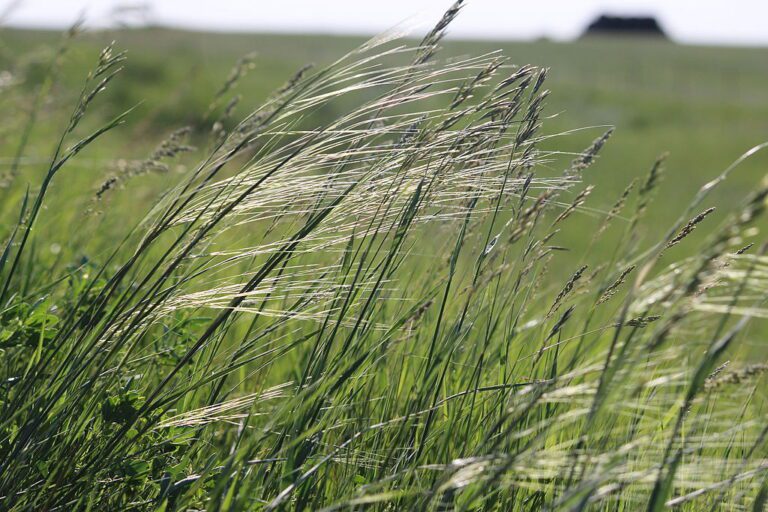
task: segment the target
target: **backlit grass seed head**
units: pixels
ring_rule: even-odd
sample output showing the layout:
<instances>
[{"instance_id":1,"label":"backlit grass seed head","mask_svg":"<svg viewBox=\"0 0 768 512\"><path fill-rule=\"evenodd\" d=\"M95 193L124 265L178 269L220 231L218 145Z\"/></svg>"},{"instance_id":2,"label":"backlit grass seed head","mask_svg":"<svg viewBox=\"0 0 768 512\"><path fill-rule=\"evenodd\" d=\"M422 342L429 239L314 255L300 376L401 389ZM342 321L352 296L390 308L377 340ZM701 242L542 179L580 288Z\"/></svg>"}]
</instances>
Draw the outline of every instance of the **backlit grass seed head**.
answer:
<instances>
[{"instance_id":1,"label":"backlit grass seed head","mask_svg":"<svg viewBox=\"0 0 768 512\"><path fill-rule=\"evenodd\" d=\"M699 223L703 221L708 215L715 211L716 207L711 207L692 218L680 231L680 232L667 243L666 248L672 247L676 245L693 232Z\"/></svg>"},{"instance_id":2,"label":"backlit grass seed head","mask_svg":"<svg viewBox=\"0 0 768 512\"><path fill-rule=\"evenodd\" d=\"M705 388L709 390L728 385L735 385L746 384L759 378L768 371L768 364L757 363L748 365L740 368L729 368L722 371L708 379L706 383Z\"/></svg>"},{"instance_id":3,"label":"backlit grass seed head","mask_svg":"<svg viewBox=\"0 0 768 512\"><path fill-rule=\"evenodd\" d=\"M551 316L562 305L562 301L570 294L576 284L581 278L588 267L587 265L583 265L572 275L563 288L558 294L548 312L547 317Z\"/></svg>"},{"instance_id":4,"label":"backlit grass seed head","mask_svg":"<svg viewBox=\"0 0 768 512\"><path fill-rule=\"evenodd\" d=\"M666 153L658 157L652 166L646 178L638 192L638 200L637 205L633 219L633 226L643 216L652 199L652 193L659 185L664 169L664 164L668 156Z\"/></svg>"},{"instance_id":5,"label":"backlit grass seed head","mask_svg":"<svg viewBox=\"0 0 768 512\"><path fill-rule=\"evenodd\" d=\"M121 160L117 162L118 168L117 174L106 179L99 187L95 195L96 200L101 200L107 192L135 177L150 173L165 173L169 172L169 165L164 161L172 159L182 153L195 151L195 148L186 144L185 140L191 132L191 128L183 127L171 133L153 152L147 159L140 161L129 161Z\"/></svg>"},{"instance_id":6,"label":"backlit grass seed head","mask_svg":"<svg viewBox=\"0 0 768 512\"><path fill-rule=\"evenodd\" d=\"M580 192L576 196L571 204L554 220L552 224L553 226L566 219L577 209L583 205L587 198L594 189L594 186L590 185Z\"/></svg>"},{"instance_id":7,"label":"backlit grass seed head","mask_svg":"<svg viewBox=\"0 0 768 512\"><path fill-rule=\"evenodd\" d=\"M570 167L566 171L565 175L578 175L591 166L600 151L614 132L614 128L610 128L593 142L581 155L572 162Z\"/></svg>"},{"instance_id":8,"label":"backlit grass seed head","mask_svg":"<svg viewBox=\"0 0 768 512\"><path fill-rule=\"evenodd\" d=\"M628 186L624 190L618 199L613 205L608 213L603 220L600 226L595 233L592 240L595 240L603 234L610 225L612 221L620 215L624 208L629 197L637 182L637 180L632 180Z\"/></svg>"},{"instance_id":9,"label":"backlit grass seed head","mask_svg":"<svg viewBox=\"0 0 768 512\"><path fill-rule=\"evenodd\" d=\"M625 281L627 277L636 267L632 265L624 269L624 270L613 283L606 288L597 301L596 305L599 305L611 299L616 293L618 289Z\"/></svg>"},{"instance_id":10,"label":"backlit grass seed head","mask_svg":"<svg viewBox=\"0 0 768 512\"><path fill-rule=\"evenodd\" d=\"M640 328L643 328L654 322L658 321L662 317L659 315L650 315L643 317L638 317L630 319L625 322L628 326Z\"/></svg>"}]
</instances>

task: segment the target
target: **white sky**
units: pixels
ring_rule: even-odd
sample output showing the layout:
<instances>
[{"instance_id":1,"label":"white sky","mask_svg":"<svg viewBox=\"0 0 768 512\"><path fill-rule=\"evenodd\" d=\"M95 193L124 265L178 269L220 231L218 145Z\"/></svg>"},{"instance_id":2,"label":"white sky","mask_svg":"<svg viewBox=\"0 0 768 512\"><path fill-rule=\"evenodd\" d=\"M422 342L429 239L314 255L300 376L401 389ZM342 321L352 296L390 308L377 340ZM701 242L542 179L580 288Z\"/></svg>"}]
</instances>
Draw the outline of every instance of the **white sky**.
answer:
<instances>
[{"instance_id":1,"label":"white sky","mask_svg":"<svg viewBox=\"0 0 768 512\"><path fill-rule=\"evenodd\" d=\"M198 29L244 31L347 33L376 33L404 22L416 22L418 27L426 28L450 4L451 0L23 0L5 22L12 25L46 27L63 27L69 24L83 11L91 25L109 24L111 10L118 5L133 5L144 3L151 5L153 23ZM596 15L603 12L630 15L656 15L673 38L682 42L694 43L768 45L768 0L468 0L464 10L451 29L451 35L466 38L522 39L546 36L556 39L567 39L577 36L588 22ZM14 0L0 0L0 12Z\"/></svg>"}]
</instances>

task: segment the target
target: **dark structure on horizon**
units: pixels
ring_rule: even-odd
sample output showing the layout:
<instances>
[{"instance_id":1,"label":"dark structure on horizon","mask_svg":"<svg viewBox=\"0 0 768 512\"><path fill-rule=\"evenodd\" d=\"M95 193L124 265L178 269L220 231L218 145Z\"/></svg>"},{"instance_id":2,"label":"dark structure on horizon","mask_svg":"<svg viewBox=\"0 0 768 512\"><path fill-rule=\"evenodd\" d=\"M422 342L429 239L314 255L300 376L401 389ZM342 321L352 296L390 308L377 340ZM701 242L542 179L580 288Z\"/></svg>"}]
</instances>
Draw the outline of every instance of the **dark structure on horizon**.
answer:
<instances>
[{"instance_id":1,"label":"dark structure on horizon","mask_svg":"<svg viewBox=\"0 0 768 512\"><path fill-rule=\"evenodd\" d=\"M668 39L668 37L655 17L626 17L605 15L601 15L588 26L584 34L585 36L598 35L621 35L644 36L656 37Z\"/></svg>"}]
</instances>

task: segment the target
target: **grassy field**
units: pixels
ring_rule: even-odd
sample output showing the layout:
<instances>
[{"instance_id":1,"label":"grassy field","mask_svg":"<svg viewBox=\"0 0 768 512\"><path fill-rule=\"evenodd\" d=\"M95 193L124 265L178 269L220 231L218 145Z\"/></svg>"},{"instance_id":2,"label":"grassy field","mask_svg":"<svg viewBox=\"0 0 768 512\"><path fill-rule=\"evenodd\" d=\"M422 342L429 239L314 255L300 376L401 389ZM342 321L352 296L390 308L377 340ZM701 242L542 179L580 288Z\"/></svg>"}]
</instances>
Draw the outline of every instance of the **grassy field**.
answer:
<instances>
[{"instance_id":1,"label":"grassy field","mask_svg":"<svg viewBox=\"0 0 768 512\"><path fill-rule=\"evenodd\" d=\"M599 206L608 207L630 180L643 174L660 153L669 152L667 186L660 193L657 221L669 220L666 204L676 216L680 200L689 197L704 180L711 179L746 150L765 141L768 130L768 68L764 67L765 49L687 47L653 40L598 39L573 43L445 42L445 55L476 55L499 50L514 63L551 67L547 86L554 91L547 101L546 114L556 117L545 125L545 133L550 135L597 126L587 132L560 137L546 147L562 151L579 151L606 126L615 126L617 131L602 157L601 168L585 178L600 184L596 193L602 200ZM139 104L127 127L107 138L87 156L94 158L142 158L171 131L188 124L199 125L216 91L241 57L255 53L254 68L242 81L238 92L244 96L237 113L244 116L305 64L326 65L363 42L363 38L315 36L205 34L154 29L84 35L73 45L64 60L56 99L59 105L74 101L80 82L100 49L114 39L129 53L124 74L111 87L109 100L96 114L111 117ZM13 56L22 55L36 72L31 81L39 80L61 34L54 32L5 31L5 67ZM730 205L763 176L768 157L758 156L745 164L718 193ZM94 177L83 185L93 187L105 174L93 169L80 173ZM60 127L53 123L48 127L54 132Z\"/></svg>"},{"instance_id":2,"label":"grassy field","mask_svg":"<svg viewBox=\"0 0 768 512\"><path fill-rule=\"evenodd\" d=\"M51 32L4 30L0 36L0 148L0 362L0 509L7 510L718 510L764 510L768 497L766 299L768 272L763 217L768 191L765 149L729 168L742 154L768 140L768 70L763 49L686 47L653 40L592 39L569 44L442 41L442 26L422 40L382 40L356 51L366 40L349 37L207 34L155 29L89 33L68 39Z\"/></svg>"}]
</instances>

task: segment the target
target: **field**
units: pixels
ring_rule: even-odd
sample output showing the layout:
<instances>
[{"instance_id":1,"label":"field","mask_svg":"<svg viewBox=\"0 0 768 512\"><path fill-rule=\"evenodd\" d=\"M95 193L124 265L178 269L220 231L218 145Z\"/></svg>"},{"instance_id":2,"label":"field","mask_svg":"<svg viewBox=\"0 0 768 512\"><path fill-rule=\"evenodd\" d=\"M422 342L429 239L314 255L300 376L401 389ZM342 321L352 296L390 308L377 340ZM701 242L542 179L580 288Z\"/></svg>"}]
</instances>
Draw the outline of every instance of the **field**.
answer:
<instances>
[{"instance_id":1,"label":"field","mask_svg":"<svg viewBox=\"0 0 768 512\"><path fill-rule=\"evenodd\" d=\"M738 158L768 140L768 74L764 49L689 47L645 39L588 39L569 44L442 41L442 27L425 39L367 40L351 37L195 33L156 28L77 34L4 29L0 36L0 147L0 510L537 510L763 510L768 500L766 296L768 269L764 236L768 149Z\"/></svg>"}]
</instances>

